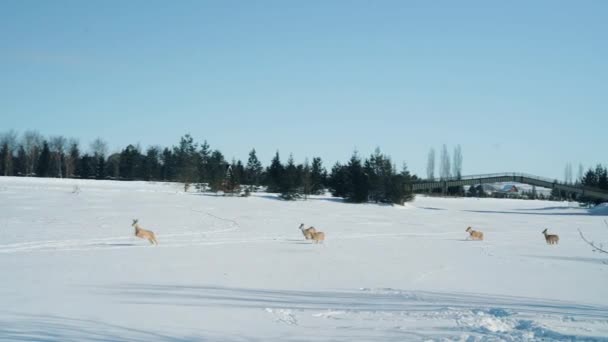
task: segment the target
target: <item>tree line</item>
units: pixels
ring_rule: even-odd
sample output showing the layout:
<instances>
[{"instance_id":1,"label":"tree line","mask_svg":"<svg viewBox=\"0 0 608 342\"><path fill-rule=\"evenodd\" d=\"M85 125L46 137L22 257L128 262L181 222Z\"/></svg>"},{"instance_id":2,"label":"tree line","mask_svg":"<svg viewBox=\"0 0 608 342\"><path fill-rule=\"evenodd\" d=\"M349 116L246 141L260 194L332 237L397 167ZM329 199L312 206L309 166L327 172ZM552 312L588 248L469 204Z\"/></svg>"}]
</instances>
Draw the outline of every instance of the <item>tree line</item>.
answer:
<instances>
[{"instance_id":1,"label":"tree line","mask_svg":"<svg viewBox=\"0 0 608 342\"><path fill-rule=\"evenodd\" d=\"M181 137L179 143L171 147L151 146L144 150L138 145L130 144L119 152L108 154L107 143L99 138L91 143L87 152L83 151L78 141L60 136L44 137L36 131L27 131L20 137L13 130L0 135L0 175L67 178L161 181L182 182L186 192L192 187L200 191L223 192L227 194L247 195L263 186L267 192L278 193L283 199L290 200L321 194L328 190L336 197L342 197L351 202L359 203L366 202L403 204L414 198L407 185L416 178L410 174L405 164L399 172L389 156L382 154L379 149L366 159L362 159L356 151L347 164L336 163L328 173L320 157L314 157L311 162L296 163L292 155L283 163L278 150L268 166L264 167L257 156L256 150L252 148L245 163L237 159L228 160L221 151L211 148L207 141L198 144L189 133Z\"/></svg>"}]
</instances>

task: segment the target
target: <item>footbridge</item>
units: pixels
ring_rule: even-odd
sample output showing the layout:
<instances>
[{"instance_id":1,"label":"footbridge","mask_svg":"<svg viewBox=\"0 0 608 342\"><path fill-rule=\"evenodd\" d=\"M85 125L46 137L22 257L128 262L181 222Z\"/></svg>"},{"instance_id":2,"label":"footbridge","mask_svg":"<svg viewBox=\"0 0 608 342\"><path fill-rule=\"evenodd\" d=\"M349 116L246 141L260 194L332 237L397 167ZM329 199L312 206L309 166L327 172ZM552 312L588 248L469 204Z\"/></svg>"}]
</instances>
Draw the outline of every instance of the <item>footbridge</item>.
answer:
<instances>
[{"instance_id":1,"label":"footbridge","mask_svg":"<svg viewBox=\"0 0 608 342\"><path fill-rule=\"evenodd\" d=\"M557 189L571 194L575 194L586 197L608 201L608 191L574 184L568 184L555 180L522 173L499 173L495 174L490 174L463 176L458 178L450 178L434 180L419 180L415 181L410 185L413 192L426 192L437 189L442 189L445 193L449 187L469 185L475 185L504 182L514 182L552 189Z\"/></svg>"}]
</instances>

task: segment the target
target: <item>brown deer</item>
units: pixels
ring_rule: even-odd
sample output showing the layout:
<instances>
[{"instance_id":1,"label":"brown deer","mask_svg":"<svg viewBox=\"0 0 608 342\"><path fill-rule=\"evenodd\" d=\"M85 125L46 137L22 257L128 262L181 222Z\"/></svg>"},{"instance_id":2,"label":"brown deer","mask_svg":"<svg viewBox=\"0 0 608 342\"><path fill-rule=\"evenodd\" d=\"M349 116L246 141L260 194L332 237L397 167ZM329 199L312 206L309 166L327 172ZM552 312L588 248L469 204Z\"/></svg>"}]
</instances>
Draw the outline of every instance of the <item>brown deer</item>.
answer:
<instances>
[{"instance_id":1,"label":"brown deer","mask_svg":"<svg viewBox=\"0 0 608 342\"><path fill-rule=\"evenodd\" d=\"M151 244L158 245L154 232L144 229L138 224L138 219L134 219L132 225L135 229L135 236L143 239L147 239Z\"/></svg>"},{"instance_id":2,"label":"brown deer","mask_svg":"<svg viewBox=\"0 0 608 342\"><path fill-rule=\"evenodd\" d=\"M310 227L306 229L304 229L304 224L302 223L299 228L304 236L306 240L308 240L312 239L312 234L316 232L316 230L314 227Z\"/></svg>"},{"instance_id":3,"label":"brown deer","mask_svg":"<svg viewBox=\"0 0 608 342\"><path fill-rule=\"evenodd\" d=\"M470 235L470 239L475 240L482 240L484 239L483 232L474 230L470 227L468 227L465 231L469 233Z\"/></svg>"},{"instance_id":4,"label":"brown deer","mask_svg":"<svg viewBox=\"0 0 608 342\"><path fill-rule=\"evenodd\" d=\"M312 235L311 239L316 243L323 243L324 239L325 239L325 235L324 233L319 231L320 232L316 232L312 233Z\"/></svg>"},{"instance_id":5,"label":"brown deer","mask_svg":"<svg viewBox=\"0 0 608 342\"><path fill-rule=\"evenodd\" d=\"M545 229L542 233L544 234L546 241L547 244L558 244L559 240L559 236L554 234L547 234L547 229Z\"/></svg>"}]
</instances>

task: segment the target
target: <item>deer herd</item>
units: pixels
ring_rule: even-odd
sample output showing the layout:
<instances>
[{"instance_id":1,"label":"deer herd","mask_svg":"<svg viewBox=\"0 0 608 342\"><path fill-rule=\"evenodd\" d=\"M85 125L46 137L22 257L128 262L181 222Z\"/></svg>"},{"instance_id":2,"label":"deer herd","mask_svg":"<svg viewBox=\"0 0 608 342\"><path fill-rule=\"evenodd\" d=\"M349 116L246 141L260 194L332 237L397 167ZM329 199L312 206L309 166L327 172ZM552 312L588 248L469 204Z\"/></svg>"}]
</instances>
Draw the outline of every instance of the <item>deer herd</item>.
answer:
<instances>
[{"instance_id":1,"label":"deer herd","mask_svg":"<svg viewBox=\"0 0 608 342\"><path fill-rule=\"evenodd\" d=\"M480 241L484 239L484 235L483 232L474 230L469 226L465 231L469 233L470 234L468 238L468 239ZM559 240L559 236L555 234L547 234L547 229L546 229L541 232L543 233L546 241L546 243L551 245L554 244L558 244Z\"/></svg>"},{"instance_id":2,"label":"deer herd","mask_svg":"<svg viewBox=\"0 0 608 342\"><path fill-rule=\"evenodd\" d=\"M305 228L305 224L303 223L298 227L306 240L311 240L316 244L325 242L325 233L321 231L318 231L312 226ZM141 227L138 222L138 219L133 219L132 225L134 228L136 237L148 240L153 245L158 245L158 242L154 233ZM480 231L474 230L469 226L465 231L469 233L469 237L467 239L480 241L484 240L484 233ZM546 243L551 245L559 243L559 236L555 234L548 234L546 229L541 232L545 236Z\"/></svg>"}]
</instances>

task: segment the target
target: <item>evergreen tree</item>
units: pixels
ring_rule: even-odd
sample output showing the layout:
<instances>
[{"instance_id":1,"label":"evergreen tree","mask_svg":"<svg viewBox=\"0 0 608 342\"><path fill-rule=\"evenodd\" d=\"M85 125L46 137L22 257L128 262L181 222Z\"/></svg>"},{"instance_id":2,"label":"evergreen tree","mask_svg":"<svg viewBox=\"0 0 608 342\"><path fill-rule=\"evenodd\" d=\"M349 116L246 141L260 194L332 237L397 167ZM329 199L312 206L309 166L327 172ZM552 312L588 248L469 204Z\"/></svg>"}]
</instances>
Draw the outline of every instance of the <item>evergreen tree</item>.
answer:
<instances>
[{"instance_id":1,"label":"evergreen tree","mask_svg":"<svg viewBox=\"0 0 608 342\"><path fill-rule=\"evenodd\" d=\"M263 168L261 162L258 160L255 149L252 149L249 154L247 165L245 171L245 183L251 186L256 187L260 184Z\"/></svg>"},{"instance_id":2,"label":"evergreen tree","mask_svg":"<svg viewBox=\"0 0 608 342\"><path fill-rule=\"evenodd\" d=\"M237 162L233 159L231 164L227 169L225 183L223 187L223 190L228 193L237 193L240 191L241 177L243 173L243 167L241 161Z\"/></svg>"},{"instance_id":3,"label":"evergreen tree","mask_svg":"<svg viewBox=\"0 0 608 342\"><path fill-rule=\"evenodd\" d=\"M597 177L597 187L604 190L608 190L608 170L601 165L597 164L595 173Z\"/></svg>"},{"instance_id":4,"label":"evergreen tree","mask_svg":"<svg viewBox=\"0 0 608 342\"><path fill-rule=\"evenodd\" d=\"M87 154L84 154L80 159L78 168L81 178L86 179L94 177L96 173L96 168L97 164L94 157Z\"/></svg>"},{"instance_id":5,"label":"evergreen tree","mask_svg":"<svg viewBox=\"0 0 608 342\"><path fill-rule=\"evenodd\" d=\"M143 179L147 181L152 180L156 180L160 179L160 171L161 167L160 162L160 147L150 146L147 150L145 157L143 157L142 166L142 170L141 175Z\"/></svg>"},{"instance_id":6,"label":"evergreen tree","mask_svg":"<svg viewBox=\"0 0 608 342\"><path fill-rule=\"evenodd\" d=\"M369 194L369 199L375 202L389 203L392 202L390 194L391 183L395 173L393 169L392 163L389 157L382 154L377 147L375 151L365 162L364 170L368 178Z\"/></svg>"},{"instance_id":7,"label":"evergreen tree","mask_svg":"<svg viewBox=\"0 0 608 342\"><path fill-rule=\"evenodd\" d=\"M208 168L209 186L212 191L216 192L222 190L225 182L226 175L228 164L225 159L222 153L218 150L214 150L211 154L209 160Z\"/></svg>"},{"instance_id":8,"label":"evergreen tree","mask_svg":"<svg viewBox=\"0 0 608 342\"><path fill-rule=\"evenodd\" d=\"M119 153L113 153L108 157L106 162L105 165L105 173L106 177L110 177L112 179L118 179L121 177L120 170L120 158L121 154Z\"/></svg>"},{"instance_id":9,"label":"evergreen tree","mask_svg":"<svg viewBox=\"0 0 608 342\"><path fill-rule=\"evenodd\" d=\"M167 181L171 181L175 180L175 163L172 151L168 148L165 148L162 153L161 158L161 164L162 162L161 171L161 179Z\"/></svg>"},{"instance_id":10,"label":"evergreen tree","mask_svg":"<svg viewBox=\"0 0 608 342\"><path fill-rule=\"evenodd\" d=\"M119 162L119 173L121 178L131 180L137 179L138 173L141 164L141 154L138 147L130 144L121 152Z\"/></svg>"},{"instance_id":11,"label":"evergreen tree","mask_svg":"<svg viewBox=\"0 0 608 342\"><path fill-rule=\"evenodd\" d=\"M280 192L281 190L282 181L284 172L284 168L280 161L279 151L277 151L274 158L272 159L271 164L268 168L267 173L266 171L267 176L266 183L267 187L267 191L273 193Z\"/></svg>"},{"instance_id":12,"label":"evergreen tree","mask_svg":"<svg viewBox=\"0 0 608 342\"><path fill-rule=\"evenodd\" d=\"M0 152L0 175L9 176L13 175L12 158L12 154L9 147L8 143L4 143L1 145Z\"/></svg>"},{"instance_id":13,"label":"evergreen tree","mask_svg":"<svg viewBox=\"0 0 608 342\"><path fill-rule=\"evenodd\" d=\"M338 161L332 168L332 169L328 179L328 183L332 196L346 198L349 188L349 180L347 167L345 165L341 165Z\"/></svg>"},{"instance_id":14,"label":"evergreen tree","mask_svg":"<svg viewBox=\"0 0 608 342\"><path fill-rule=\"evenodd\" d=\"M401 173L397 175L393 176L392 183L390 189L390 195L391 203L402 205L406 202L412 201L415 197L411 187L412 181L412 177L408 169L406 164L404 163Z\"/></svg>"},{"instance_id":15,"label":"evergreen tree","mask_svg":"<svg viewBox=\"0 0 608 342\"><path fill-rule=\"evenodd\" d=\"M367 202L369 197L369 180L367 175L363 167L361 160L356 152L355 152L351 158L347 166L348 176L350 183L348 187L346 197L349 201L357 203Z\"/></svg>"},{"instance_id":16,"label":"evergreen tree","mask_svg":"<svg viewBox=\"0 0 608 342\"><path fill-rule=\"evenodd\" d=\"M283 176L280 182L280 191L282 199L292 200L297 198L301 195L298 192L299 183L298 170L296 166L292 155L290 155L289 159L284 171Z\"/></svg>"},{"instance_id":17,"label":"evergreen tree","mask_svg":"<svg viewBox=\"0 0 608 342\"><path fill-rule=\"evenodd\" d=\"M246 174L244 165L243 164L239 159L234 166L234 171L236 179L238 180L238 185L242 184L245 178L245 174ZM234 159L233 162L234 164Z\"/></svg>"},{"instance_id":18,"label":"evergreen tree","mask_svg":"<svg viewBox=\"0 0 608 342\"><path fill-rule=\"evenodd\" d=\"M50 173L50 171L51 155L48 143L45 140L43 143L43 147L39 157L36 173L38 177L48 177Z\"/></svg>"},{"instance_id":19,"label":"evergreen tree","mask_svg":"<svg viewBox=\"0 0 608 342\"><path fill-rule=\"evenodd\" d=\"M310 173L311 189L311 193L317 195L322 194L324 190L326 182L327 175L327 171L323 167L321 158L317 157L313 159Z\"/></svg>"},{"instance_id":20,"label":"evergreen tree","mask_svg":"<svg viewBox=\"0 0 608 342\"><path fill-rule=\"evenodd\" d=\"M24 145L20 145L18 149L17 155L14 159L14 174L22 176L25 176L27 172L27 154L23 146Z\"/></svg>"},{"instance_id":21,"label":"evergreen tree","mask_svg":"<svg viewBox=\"0 0 608 342\"><path fill-rule=\"evenodd\" d=\"M302 165L301 176L301 185L302 189L301 191L305 198L306 199L313 193L312 170L312 169L308 161L308 159L306 159L304 165Z\"/></svg>"},{"instance_id":22,"label":"evergreen tree","mask_svg":"<svg viewBox=\"0 0 608 342\"><path fill-rule=\"evenodd\" d=\"M591 187L597 187L599 182L598 180L598 176L594 170L590 169L585 173L585 174L583 178L582 179L582 183L584 186Z\"/></svg>"},{"instance_id":23,"label":"evergreen tree","mask_svg":"<svg viewBox=\"0 0 608 342\"><path fill-rule=\"evenodd\" d=\"M198 165L199 175L199 180L200 184L198 185L199 189L204 189L204 183L209 183L209 164L211 153L210 147L206 140L205 140L200 148L199 155L199 161Z\"/></svg>"},{"instance_id":24,"label":"evergreen tree","mask_svg":"<svg viewBox=\"0 0 608 342\"><path fill-rule=\"evenodd\" d=\"M178 181L183 183L186 192L190 185L200 179L199 178L198 169L200 164L199 160L200 156L197 152L197 147L192 138L188 133L180 139L180 145L174 148L174 154L178 173L177 175Z\"/></svg>"},{"instance_id":25,"label":"evergreen tree","mask_svg":"<svg viewBox=\"0 0 608 342\"><path fill-rule=\"evenodd\" d=\"M106 176L106 163L105 156L102 154L95 157L96 161L96 175L95 175L97 179L104 179Z\"/></svg>"}]
</instances>

